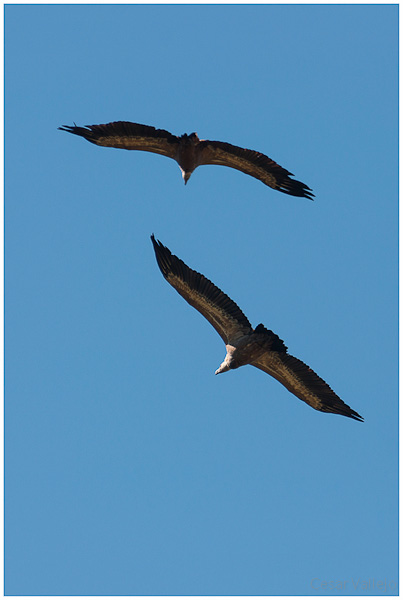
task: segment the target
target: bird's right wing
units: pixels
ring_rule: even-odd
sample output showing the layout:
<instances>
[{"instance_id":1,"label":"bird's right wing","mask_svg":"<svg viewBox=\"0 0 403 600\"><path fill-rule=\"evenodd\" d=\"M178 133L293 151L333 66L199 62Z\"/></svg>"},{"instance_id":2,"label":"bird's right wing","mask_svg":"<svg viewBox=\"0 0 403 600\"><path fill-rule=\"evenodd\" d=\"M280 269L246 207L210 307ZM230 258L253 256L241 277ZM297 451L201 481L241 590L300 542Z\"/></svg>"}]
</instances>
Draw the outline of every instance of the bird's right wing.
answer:
<instances>
[{"instance_id":1,"label":"bird's right wing","mask_svg":"<svg viewBox=\"0 0 403 600\"><path fill-rule=\"evenodd\" d=\"M158 129L150 126L129 122L118 121L105 124L86 126L88 127L68 126L59 127L60 130L66 131L84 138L88 141L97 145L132 150L146 151L160 154L171 158L175 158L176 151L178 144L178 138L166 130Z\"/></svg>"},{"instance_id":2,"label":"bird's right wing","mask_svg":"<svg viewBox=\"0 0 403 600\"><path fill-rule=\"evenodd\" d=\"M164 277L186 301L203 315L217 331L226 344L231 340L251 332L252 328L248 320L239 307L224 293L209 280L201 274L191 269L180 259L151 235L158 265Z\"/></svg>"},{"instance_id":3,"label":"bird's right wing","mask_svg":"<svg viewBox=\"0 0 403 600\"><path fill-rule=\"evenodd\" d=\"M245 149L225 142L206 140L202 140L199 146L200 152L199 165L220 165L230 167L243 172L261 181L266 185L274 189L290 195L313 199L313 195L312 191L308 186L301 182L291 178L292 174L267 156L261 153L249 149Z\"/></svg>"},{"instance_id":4,"label":"bird's right wing","mask_svg":"<svg viewBox=\"0 0 403 600\"><path fill-rule=\"evenodd\" d=\"M286 352L278 352L268 351L257 360L251 363L251 364L267 373L276 379L286 387L289 391L315 409L324 412L343 415L359 421L363 421L362 417L341 400L325 381L318 376L313 370L300 360L290 355Z\"/></svg>"}]
</instances>

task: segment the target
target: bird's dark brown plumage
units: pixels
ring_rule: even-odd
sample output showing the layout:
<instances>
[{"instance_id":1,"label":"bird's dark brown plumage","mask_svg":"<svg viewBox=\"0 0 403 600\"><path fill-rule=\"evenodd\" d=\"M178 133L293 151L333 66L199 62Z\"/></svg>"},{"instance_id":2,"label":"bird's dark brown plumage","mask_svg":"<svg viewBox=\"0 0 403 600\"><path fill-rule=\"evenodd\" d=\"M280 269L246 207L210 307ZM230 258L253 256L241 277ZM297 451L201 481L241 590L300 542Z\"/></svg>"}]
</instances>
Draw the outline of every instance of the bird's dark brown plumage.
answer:
<instances>
[{"instance_id":1,"label":"bird's dark brown plumage","mask_svg":"<svg viewBox=\"0 0 403 600\"><path fill-rule=\"evenodd\" d=\"M119 121L106 124L92 125L84 127L75 126L63 126L58 129L80 136L97 145L132 150L146 151L163 155L176 160L181 168L185 184L196 167L203 165L218 165L227 166L243 172L261 181L274 189L290 195L312 199L314 195L309 187L302 182L292 179L292 174L265 155L256 151L242 148L225 142L206 140L199 140L197 134L193 133L189 135L176 136L165 130L135 123Z\"/></svg>"},{"instance_id":2,"label":"bird's dark brown plumage","mask_svg":"<svg viewBox=\"0 0 403 600\"><path fill-rule=\"evenodd\" d=\"M261 324L253 329L248 320L236 303L203 275L191 269L160 242L151 235L158 265L164 277L190 305L197 309L213 326L223 339L227 347L227 356L217 373L247 364L254 366L266 372L283 384L289 391L318 411L343 415L358 421L363 421L362 417L341 400L323 379L318 376L312 369L298 359L288 354L287 348L279 337Z\"/></svg>"}]
</instances>

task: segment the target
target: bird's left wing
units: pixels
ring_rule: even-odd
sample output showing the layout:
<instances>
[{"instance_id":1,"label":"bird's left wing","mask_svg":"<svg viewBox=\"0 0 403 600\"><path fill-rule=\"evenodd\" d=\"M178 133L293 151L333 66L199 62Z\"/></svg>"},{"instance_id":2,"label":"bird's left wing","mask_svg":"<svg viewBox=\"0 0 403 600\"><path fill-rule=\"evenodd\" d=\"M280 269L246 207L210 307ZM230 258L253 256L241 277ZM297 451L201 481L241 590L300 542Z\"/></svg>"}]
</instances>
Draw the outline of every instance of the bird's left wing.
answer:
<instances>
[{"instance_id":1,"label":"bird's left wing","mask_svg":"<svg viewBox=\"0 0 403 600\"><path fill-rule=\"evenodd\" d=\"M251 364L267 373L276 379L286 387L289 391L315 409L324 412L338 414L363 422L363 418L340 399L325 381L318 376L314 371L300 360L292 356L285 352L276 352L268 351Z\"/></svg>"},{"instance_id":2,"label":"bird's left wing","mask_svg":"<svg viewBox=\"0 0 403 600\"><path fill-rule=\"evenodd\" d=\"M218 141L202 140L199 146L200 150L199 165L218 165L227 166L241 171L256 178L272 188L287 194L312 199L314 195L309 187L303 183L299 181L291 179L292 173L283 168L267 156L262 153L232 145L228 143Z\"/></svg>"},{"instance_id":3,"label":"bird's left wing","mask_svg":"<svg viewBox=\"0 0 403 600\"><path fill-rule=\"evenodd\" d=\"M119 121L106 124L92 125L84 127L75 126L67 126L59 127L60 130L66 131L84 138L88 141L97 145L132 150L146 151L160 154L171 158L175 157L177 147L179 142L177 137L168 131L136 123Z\"/></svg>"},{"instance_id":4,"label":"bird's left wing","mask_svg":"<svg viewBox=\"0 0 403 600\"><path fill-rule=\"evenodd\" d=\"M251 332L252 328L248 320L239 307L224 293L209 280L201 274L191 269L180 259L158 241L152 235L151 238L154 248L158 265L164 277L188 303L199 311L210 323L214 327L226 344L231 340Z\"/></svg>"}]
</instances>

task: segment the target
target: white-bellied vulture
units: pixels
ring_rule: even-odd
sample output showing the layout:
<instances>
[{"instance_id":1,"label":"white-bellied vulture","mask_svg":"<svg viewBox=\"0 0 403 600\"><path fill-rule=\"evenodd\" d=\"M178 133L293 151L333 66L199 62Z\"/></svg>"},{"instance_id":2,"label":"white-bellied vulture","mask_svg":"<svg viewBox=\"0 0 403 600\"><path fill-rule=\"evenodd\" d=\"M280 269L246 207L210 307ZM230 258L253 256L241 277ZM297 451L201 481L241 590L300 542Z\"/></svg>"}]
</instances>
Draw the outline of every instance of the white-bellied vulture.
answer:
<instances>
[{"instance_id":1,"label":"white-bellied vulture","mask_svg":"<svg viewBox=\"0 0 403 600\"><path fill-rule=\"evenodd\" d=\"M343 415L362 422L362 417L339 398L324 380L319 377L314 371L301 361L288 354L286 345L277 335L260 323L254 330L238 305L203 275L190 268L151 235L158 265L164 277L188 303L199 311L217 331L226 345L227 355L215 374L217 374L249 364L258 368L275 378L296 396L318 411Z\"/></svg>"},{"instance_id":2,"label":"white-bellied vulture","mask_svg":"<svg viewBox=\"0 0 403 600\"><path fill-rule=\"evenodd\" d=\"M80 136L97 145L132 150L146 151L163 155L176 160L182 172L185 185L193 172L199 165L221 165L234 168L254 177L273 189L283 192L290 195L313 199L313 194L310 188L301 182L290 178L292 174L262 153L218 141L200 140L195 132L189 135L176 136L167 131L150 126L129 122L118 121L105 124L94 125L83 127L75 126L63 126L58 129Z\"/></svg>"}]
</instances>

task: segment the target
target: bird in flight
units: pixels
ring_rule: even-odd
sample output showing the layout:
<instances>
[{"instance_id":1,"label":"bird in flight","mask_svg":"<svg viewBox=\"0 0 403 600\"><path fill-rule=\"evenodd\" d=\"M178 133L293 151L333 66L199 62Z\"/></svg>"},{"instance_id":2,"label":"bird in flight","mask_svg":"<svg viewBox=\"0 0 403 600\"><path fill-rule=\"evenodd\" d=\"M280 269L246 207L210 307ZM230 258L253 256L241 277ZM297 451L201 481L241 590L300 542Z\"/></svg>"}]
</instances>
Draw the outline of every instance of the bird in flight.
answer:
<instances>
[{"instance_id":1,"label":"bird in flight","mask_svg":"<svg viewBox=\"0 0 403 600\"><path fill-rule=\"evenodd\" d=\"M254 177L274 189L290 195L312 199L314 195L309 187L303 183L291 178L292 174L262 153L232 145L225 142L205 140L200 140L196 133L186 134L176 136L167 131L150 126L129 122L118 121L105 124L94 125L83 127L75 126L63 126L58 129L80 136L97 145L132 150L146 151L163 155L176 160L181 170L185 185L194 170L201 165L222 165L236 169Z\"/></svg>"},{"instance_id":2,"label":"bird in flight","mask_svg":"<svg viewBox=\"0 0 403 600\"><path fill-rule=\"evenodd\" d=\"M284 343L277 335L260 324L254 329L236 303L205 277L188 266L152 235L151 238L154 248L158 265L164 277L188 303L201 313L216 330L225 343L227 352L225 359L215 373L219 374L249 364L258 368L275 378L292 393L316 410L328 413L339 414L360 421L365 420L340 399L324 380L300 360L288 354L287 348Z\"/></svg>"}]
</instances>

